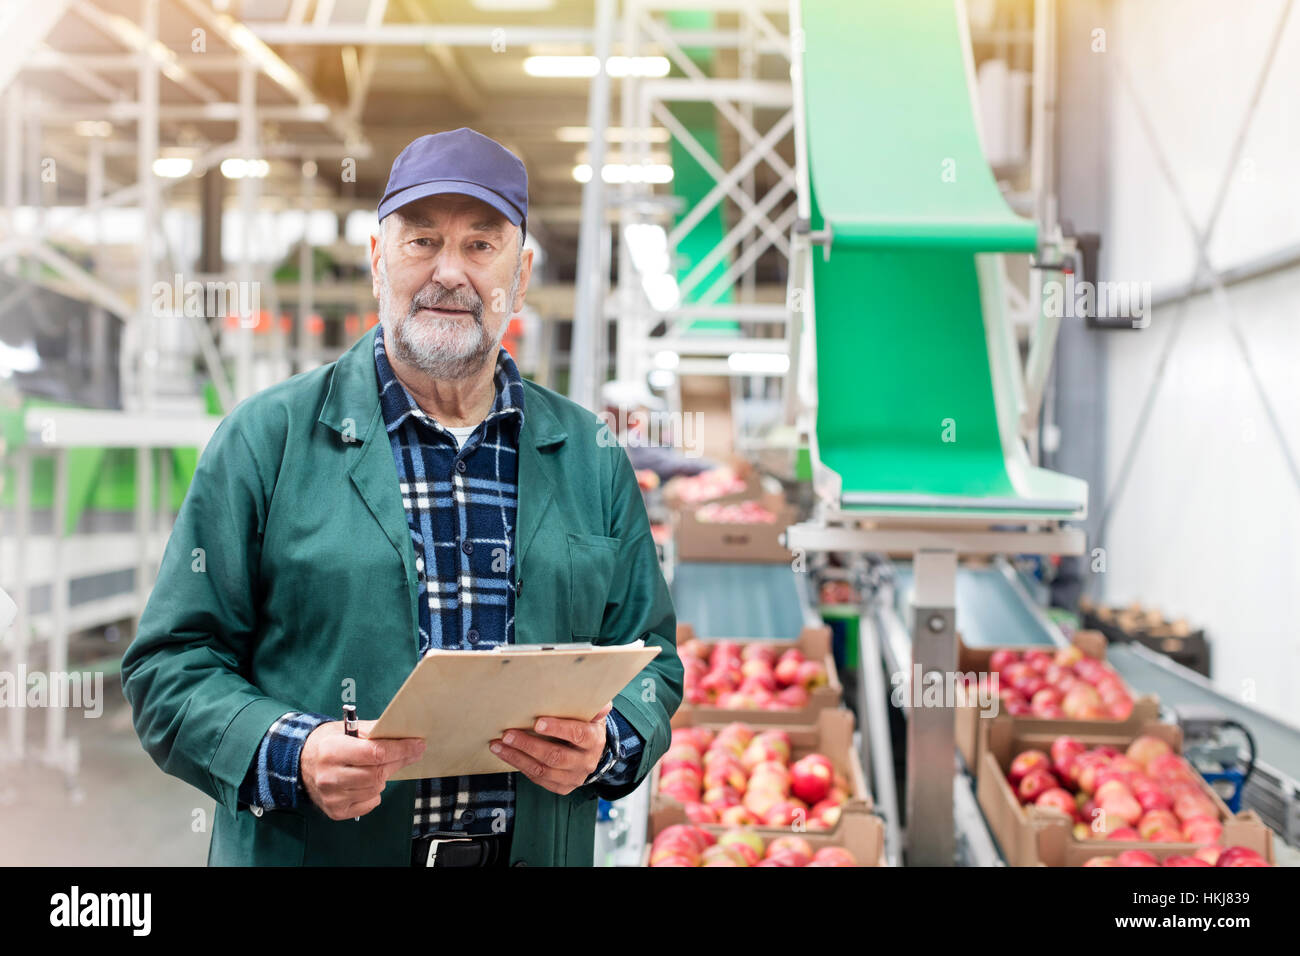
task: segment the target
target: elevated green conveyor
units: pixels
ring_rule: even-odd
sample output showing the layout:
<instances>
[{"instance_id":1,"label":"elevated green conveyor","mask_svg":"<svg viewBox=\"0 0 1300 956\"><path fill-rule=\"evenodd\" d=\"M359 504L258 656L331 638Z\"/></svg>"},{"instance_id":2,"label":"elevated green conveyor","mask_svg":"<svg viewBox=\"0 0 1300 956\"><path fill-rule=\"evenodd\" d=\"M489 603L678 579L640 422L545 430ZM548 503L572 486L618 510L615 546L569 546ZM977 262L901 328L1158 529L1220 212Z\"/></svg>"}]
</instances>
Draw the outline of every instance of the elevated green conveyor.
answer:
<instances>
[{"instance_id":1,"label":"elevated green conveyor","mask_svg":"<svg viewBox=\"0 0 1300 956\"><path fill-rule=\"evenodd\" d=\"M969 43L954 0L807 0L802 9L804 35L803 80L812 230L825 238L811 256L818 404L813 454L820 467L838 477L841 509L899 515L1061 519L1082 517L1086 499L1085 483L1032 466L1018 432L1023 400L1014 335L1004 311L998 253L1034 251L1037 227L1007 208L983 155L971 98Z\"/></svg>"}]
</instances>

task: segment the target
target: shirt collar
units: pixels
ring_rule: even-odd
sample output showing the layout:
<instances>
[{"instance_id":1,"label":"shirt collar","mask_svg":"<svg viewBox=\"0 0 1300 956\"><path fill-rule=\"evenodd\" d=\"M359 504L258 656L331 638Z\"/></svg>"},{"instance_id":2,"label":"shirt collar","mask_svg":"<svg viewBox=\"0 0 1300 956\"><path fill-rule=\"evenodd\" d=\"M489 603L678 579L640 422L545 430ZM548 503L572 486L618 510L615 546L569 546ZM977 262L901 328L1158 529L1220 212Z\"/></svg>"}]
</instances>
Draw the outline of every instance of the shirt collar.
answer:
<instances>
[{"instance_id":1,"label":"shirt collar","mask_svg":"<svg viewBox=\"0 0 1300 956\"><path fill-rule=\"evenodd\" d=\"M413 417L436 430L445 431L443 426L424 412L395 374L386 354L384 329L381 323L375 330L375 362L381 406L387 430L390 434L402 425L408 417ZM513 359L505 348L499 348L496 360L495 378L496 392L492 405L484 421L500 418L514 417L522 429L524 410L524 390L521 376Z\"/></svg>"}]
</instances>

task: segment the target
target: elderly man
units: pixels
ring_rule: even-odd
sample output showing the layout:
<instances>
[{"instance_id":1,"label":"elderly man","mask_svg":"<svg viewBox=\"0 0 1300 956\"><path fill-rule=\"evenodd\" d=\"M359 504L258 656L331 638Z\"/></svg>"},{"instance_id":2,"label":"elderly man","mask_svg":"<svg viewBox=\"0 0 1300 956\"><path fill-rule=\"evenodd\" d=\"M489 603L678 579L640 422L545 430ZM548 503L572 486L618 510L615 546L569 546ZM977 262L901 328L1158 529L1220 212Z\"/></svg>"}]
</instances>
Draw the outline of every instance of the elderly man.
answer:
<instances>
[{"instance_id":1,"label":"elderly man","mask_svg":"<svg viewBox=\"0 0 1300 956\"><path fill-rule=\"evenodd\" d=\"M379 236L371 240L372 283L382 321L335 362L276 385L243 402L224 419L202 457L162 561L160 575L123 664L123 683L142 743L162 769L191 783L219 802L208 858L211 864L591 865L597 796L616 798L631 791L668 747L671 716L681 699L682 667L675 651L675 618L630 462L589 411L522 377L500 342L510 316L523 306L533 255L524 248L528 183L522 162L504 147L469 129L419 137L398 155L379 209ZM369 740L365 732L429 648L486 649L510 643L622 643L639 639L663 650L591 723L541 715L535 725L508 731L490 747L514 772L411 781L389 779L423 752L421 740ZM352 700L363 718L360 738L347 736L337 715Z\"/></svg>"}]
</instances>

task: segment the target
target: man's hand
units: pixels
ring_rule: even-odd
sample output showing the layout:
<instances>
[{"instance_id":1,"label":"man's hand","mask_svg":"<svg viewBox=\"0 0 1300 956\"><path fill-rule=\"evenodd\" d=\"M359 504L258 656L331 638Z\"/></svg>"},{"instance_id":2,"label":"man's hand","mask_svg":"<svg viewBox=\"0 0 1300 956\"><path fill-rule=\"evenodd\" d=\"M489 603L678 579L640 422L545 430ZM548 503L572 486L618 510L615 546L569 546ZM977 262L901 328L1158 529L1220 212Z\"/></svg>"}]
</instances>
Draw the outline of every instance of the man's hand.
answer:
<instances>
[{"instance_id":1,"label":"man's hand","mask_svg":"<svg viewBox=\"0 0 1300 956\"><path fill-rule=\"evenodd\" d=\"M346 737L343 721L328 722L314 729L305 742L300 756L300 771L304 787L311 799L330 819L338 821L367 814L379 805L383 789L392 774L423 756L426 744L419 738L369 740L365 738L376 721L359 721L359 737Z\"/></svg>"},{"instance_id":2,"label":"man's hand","mask_svg":"<svg viewBox=\"0 0 1300 956\"><path fill-rule=\"evenodd\" d=\"M539 785L560 795L567 795L582 784L597 769L606 741L606 717L612 709L612 701L590 722L545 716L538 718L532 730L518 729L507 731L502 738L492 740L491 751Z\"/></svg>"}]
</instances>

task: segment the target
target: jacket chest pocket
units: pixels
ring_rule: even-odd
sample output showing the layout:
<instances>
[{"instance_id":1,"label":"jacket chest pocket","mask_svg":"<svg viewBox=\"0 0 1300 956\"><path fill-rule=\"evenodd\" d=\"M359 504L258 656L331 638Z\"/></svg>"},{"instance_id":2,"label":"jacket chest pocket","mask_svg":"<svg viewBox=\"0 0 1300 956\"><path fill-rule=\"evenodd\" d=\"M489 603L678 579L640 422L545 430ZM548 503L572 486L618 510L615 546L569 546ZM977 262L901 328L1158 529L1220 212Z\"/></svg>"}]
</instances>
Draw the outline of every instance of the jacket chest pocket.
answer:
<instances>
[{"instance_id":1,"label":"jacket chest pocket","mask_svg":"<svg viewBox=\"0 0 1300 956\"><path fill-rule=\"evenodd\" d=\"M603 618L615 571L620 543L619 539L595 535L567 532L570 569L569 591L572 635L576 638L595 638L600 636Z\"/></svg>"}]
</instances>

